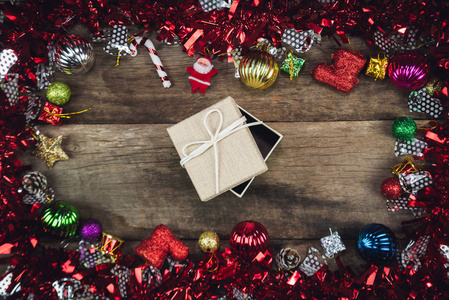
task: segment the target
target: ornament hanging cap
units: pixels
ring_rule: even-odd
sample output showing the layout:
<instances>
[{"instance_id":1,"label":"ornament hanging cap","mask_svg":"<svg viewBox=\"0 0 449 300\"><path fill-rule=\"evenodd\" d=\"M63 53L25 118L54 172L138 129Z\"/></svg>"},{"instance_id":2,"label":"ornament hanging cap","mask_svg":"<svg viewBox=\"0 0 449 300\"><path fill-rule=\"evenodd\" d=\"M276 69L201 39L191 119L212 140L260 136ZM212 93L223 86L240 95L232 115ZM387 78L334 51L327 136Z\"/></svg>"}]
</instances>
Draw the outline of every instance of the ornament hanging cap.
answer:
<instances>
[{"instance_id":1,"label":"ornament hanging cap","mask_svg":"<svg viewBox=\"0 0 449 300\"><path fill-rule=\"evenodd\" d=\"M202 57L198 57L197 60L204 58L205 59L209 60L210 63L212 63L210 56L211 52L210 51L206 46L204 49L204 56Z\"/></svg>"}]
</instances>

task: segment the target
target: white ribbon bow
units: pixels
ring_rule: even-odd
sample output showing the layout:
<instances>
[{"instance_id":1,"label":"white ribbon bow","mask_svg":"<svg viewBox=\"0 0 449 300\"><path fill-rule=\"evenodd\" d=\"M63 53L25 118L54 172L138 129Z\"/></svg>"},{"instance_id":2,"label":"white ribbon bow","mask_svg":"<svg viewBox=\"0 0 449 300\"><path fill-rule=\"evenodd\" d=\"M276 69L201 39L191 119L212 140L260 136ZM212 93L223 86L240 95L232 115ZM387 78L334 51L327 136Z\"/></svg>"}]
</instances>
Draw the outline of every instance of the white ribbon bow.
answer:
<instances>
[{"instance_id":1,"label":"white ribbon bow","mask_svg":"<svg viewBox=\"0 0 449 300\"><path fill-rule=\"evenodd\" d=\"M246 117L243 116L221 131L223 120L223 115L221 111L217 109L212 109L206 113L203 123L211 139L207 141L202 141L192 142L185 145L182 150L184 157L180 162L180 163L183 168L185 164L192 159L199 156L213 146L214 150L215 158L215 180L216 194L220 193L219 192L219 169L218 156L217 143L232 134L244 128L261 124L264 123L260 121L247 124L242 124L246 121ZM219 123L215 133L212 133L207 123L208 117L214 112L218 113L219 117ZM186 153L187 148L193 145L197 145L201 145L190 153Z\"/></svg>"}]
</instances>

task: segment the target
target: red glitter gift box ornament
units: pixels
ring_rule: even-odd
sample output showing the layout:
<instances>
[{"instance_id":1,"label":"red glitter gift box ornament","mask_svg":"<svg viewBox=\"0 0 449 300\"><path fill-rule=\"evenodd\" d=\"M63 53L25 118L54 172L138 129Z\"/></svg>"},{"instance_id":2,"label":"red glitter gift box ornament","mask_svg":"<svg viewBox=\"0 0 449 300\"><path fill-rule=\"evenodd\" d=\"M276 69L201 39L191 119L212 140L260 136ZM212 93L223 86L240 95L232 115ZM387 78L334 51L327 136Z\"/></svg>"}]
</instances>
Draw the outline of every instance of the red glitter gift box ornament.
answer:
<instances>
[{"instance_id":1,"label":"red glitter gift box ornament","mask_svg":"<svg viewBox=\"0 0 449 300\"><path fill-rule=\"evenodd\" d=\"M312 76L317 80L329 85L342 92L349 93L359 81L357 77L364 66L367 60L361 52L339 48L332 56L334 60L334 64L330 65L323 63L318 64L311 72Z\"/></svg>"},{"instance_id":2,"label":"red glitter gift box ornament","mask_svg":"<svg viewBox=\"0 0 449 300\"><path fill-rule=\"evenodd\" d=\"M63 109L63 108L54 105L48 102L46 102L40 116L39 116L38 120L43 121L44 121L53 125L60 125L62 122L61 117Z\"/></svg>"}]
</instances>

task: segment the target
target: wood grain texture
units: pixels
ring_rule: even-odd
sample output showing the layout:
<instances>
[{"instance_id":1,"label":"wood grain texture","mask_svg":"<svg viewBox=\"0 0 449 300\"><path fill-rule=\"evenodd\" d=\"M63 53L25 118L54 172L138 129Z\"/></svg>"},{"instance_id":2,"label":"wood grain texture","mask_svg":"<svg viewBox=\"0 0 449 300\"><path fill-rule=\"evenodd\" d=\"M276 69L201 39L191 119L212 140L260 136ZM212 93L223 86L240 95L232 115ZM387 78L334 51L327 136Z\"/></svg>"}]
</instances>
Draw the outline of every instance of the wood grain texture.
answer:
<instances>
[{"instance_id":1,"label":"wood grain texture","mask_svg":"<svg viewBox=\"0 0 449 300\"><path fill-rule=\"evenodd\" d=\"M50 136L64 135L63 145L71 159L67 161L57 162L52 171L48 171L43 162L30 155L24 155L23 160L48 176L50 184L56 190L56 199L67 200L78 207L83 218L98 218L102 223L106 231L129 240L140 240L146 237L157 224L165 224L181 239L196 239L203 231L212 230L228 237L234 225L241 221L253 219L264 223L273 239L316 239L328 234L330 227L339 231L343 238L355 240L359 229L365 224L373 222L382 223L390 227L401 237L399 221L413 218L410 212L387 213L385 202L379 191L380 182L389 176L389 167L399 161L393 154L394 140L389 132L391 125L390 121L359 122L313 122L274 123L268 124L285 136L267 162L269 171L256 178L242 199L226 193L206 203L201 203L185 170L180 167L179 158L166 131L167 125L68 125L61 127L41 127L42 132Z\"/></svg>"},{"instance_id":2,"label":"wood grain texture","mask_svg":"<svg viewBox=\"0 0 449 300\"><path fill-rule=\"evenodd\" d=\"M291 82L287 73L281 71L275 84L265 90L255 90L245 86L240 80L234 77L234 65L225 61L214 60L214 64L219 73L211 79L211 85L204 95L191 93L186 67L192 65L197 60L182 52L182 45L166 45L152 38L162 61L173 85L168 89L164 89L147 52L144 46L139 47L139 54L135 57L126 56L121 58L119 67L115 67L116 58L104 52L102 48L106 43L94 43L96 59L95 65L87 74L80 76L70 76L57 71L53 79L65 82L72 88L72 100L64 106L66 112L78 111L92 106L91 111L67 120L66 124L105 123L123 124L130 123L157 124L176 123L228 96L235 98L238 104L267 122L299 122L365 120L381 120L394 119L403 115L409 115L415 118L424 118L421 114L409 113L407 107L408 92L399 90L391 85L388 79L375 81L370 77L360 73L359 83L349 95L315 81L309 73L317 63L323 62L332 63L331 55L338 46L333 40L324 39L321 45L314 45L312 50L300 55L307 60L299 77ZM377 56L376 49L370 48L359 38L350 38L354 49L364 52L366 56L373 55Z\"/></svg>"}]
</instances>

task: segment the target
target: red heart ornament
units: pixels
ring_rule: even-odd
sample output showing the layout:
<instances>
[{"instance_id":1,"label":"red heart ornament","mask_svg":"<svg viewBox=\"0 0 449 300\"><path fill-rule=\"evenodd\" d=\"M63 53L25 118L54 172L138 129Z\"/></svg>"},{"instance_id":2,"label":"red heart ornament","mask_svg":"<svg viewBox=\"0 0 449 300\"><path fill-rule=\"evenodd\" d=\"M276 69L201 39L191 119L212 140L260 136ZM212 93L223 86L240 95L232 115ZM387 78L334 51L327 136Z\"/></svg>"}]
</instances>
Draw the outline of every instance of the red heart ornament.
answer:
<instances>
[{"instance_id":1,"label":"red heart ornament","mask_svg":"<svg viewBox=\"0 0 449 300\"><path fill-rule=\"evenodd\" d=\"M135 249L135 253L146 260L150 264L156 268L161 269L168 254L170 254L173 259L177 261L183 261L187 259L189 253L189 249L179 239L178 240L166 226L161 224L156 227L150 236L146 239L142 240L140 244Z\"/></svg>"},{"instance_id":2,"label":"red heart ornament","mask_svg":"<svg viewBox=\"0 0 449 300\"><path fill-rule=\"evenodd\" d=\"M311 72L312 76L317 80L329 85L342 92L349 93L359 81L357 77L364 66L367 60L361 52L339 48L332 56L334 63L333 65L328 65L325 63L321 63L315 66L315 67Z\"/></svg>"}]
</instances>

